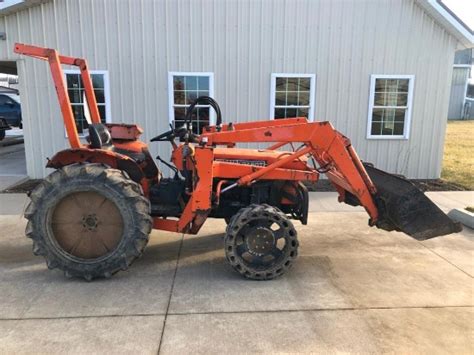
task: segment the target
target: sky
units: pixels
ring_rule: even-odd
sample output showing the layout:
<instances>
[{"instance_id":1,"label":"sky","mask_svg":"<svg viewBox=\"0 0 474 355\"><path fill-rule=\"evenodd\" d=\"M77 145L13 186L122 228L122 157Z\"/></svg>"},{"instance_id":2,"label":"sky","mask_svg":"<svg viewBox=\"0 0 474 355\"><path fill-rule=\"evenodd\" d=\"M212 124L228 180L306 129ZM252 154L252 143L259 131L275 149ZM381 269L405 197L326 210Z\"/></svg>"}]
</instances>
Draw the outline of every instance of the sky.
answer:
<instances>
[{"instance_id":1,"label":"sky","mask_svg":"<svg viewBox=\"0 0 474 355\"><path fill-rule=\"evenodd\" d=\"M448 7L467 25L474 31L474 0L442 0L443 3Z\"/></svg>"}]
</instances>

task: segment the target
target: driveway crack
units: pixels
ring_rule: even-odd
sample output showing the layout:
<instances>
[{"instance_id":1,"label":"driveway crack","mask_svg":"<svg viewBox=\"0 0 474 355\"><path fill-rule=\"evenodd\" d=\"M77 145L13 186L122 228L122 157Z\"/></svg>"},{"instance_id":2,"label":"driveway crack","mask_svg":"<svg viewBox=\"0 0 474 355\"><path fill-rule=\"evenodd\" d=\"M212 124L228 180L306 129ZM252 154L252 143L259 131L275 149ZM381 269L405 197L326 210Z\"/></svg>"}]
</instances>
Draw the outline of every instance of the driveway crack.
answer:
<instances>
[{"instance_id":1,"label":"driveway crack","mask_svg":"<svg viewBox=\"0 0 474 355\"><path fill-rule=\"evenodd\" d=\"M161 333L160 338L157 354L160 354L161 350L162 343L168 315L172 297L174 291L174 287L178 269L182 249L184 240L184 234L182 234L176 262L175 270L173 275L170 293L169 296L166 311L164 317L162 329Z\"/></svg>"},{"instance_id":2,"label":"driveway crack","mask_svg":"<svg viewBox=\"0 0 474 355\"><path fill-rule=\"evenodd\" d=\"M432 249L425 245L421 242L418 243L421 244L421 245L432 253L439 257L451 265L471 278L474 278L474 276L470 274L456 265L448 259L439 254Z\"/></svg>"}]
</instances>

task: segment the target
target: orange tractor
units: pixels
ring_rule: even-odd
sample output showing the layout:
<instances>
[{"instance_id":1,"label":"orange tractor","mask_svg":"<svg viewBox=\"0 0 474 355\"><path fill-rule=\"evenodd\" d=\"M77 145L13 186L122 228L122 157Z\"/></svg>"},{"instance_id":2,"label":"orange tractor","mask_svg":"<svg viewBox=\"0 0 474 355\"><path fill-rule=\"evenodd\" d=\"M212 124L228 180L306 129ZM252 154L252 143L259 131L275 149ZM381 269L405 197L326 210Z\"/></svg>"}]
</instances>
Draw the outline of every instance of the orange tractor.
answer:
<instances>
[{"instance_id":1,"label":"orange tractor","mask_svg":"<svg viewBox=\"0 0 474 355\"><path fill-rule=\"evenodd\" d=\"M164 179L144 142L138 140L142 130L137 125L101 123L86 60L59 55L56 50L16 43L14 52L48 61L50 66L71 148L59 152L47 162L47 167L56 169L30 195L31 201L25 213L28 220L26 235L33 240L33 253L45 257L48 267L62 269L66 276L81 277L89 280L99 277L109 277L117 271L126 269L142 254L152 229L196 235L208 217L225 218L227 225L224 242L225 254L230 265L244 277L260 280L272 279L285 273L295 261L298 251L297 233L291 219L307 224L308 212L308 192L303 182L316 182L323 172L338 192L340 202L364 207L369 216L369 225L384 229L401 231L419 240L460 231L461 225L453 222L412 184L403 178L383 172L360 160L348 139L334 129L329 122L309 122L304 118L287 119L241 123L223 123L219 106L211 97L200 97L188 108L184 125L174 127L150 141L170 142L173 148L171 163L161 161L174 171L174 177ZM63 75L61 64L79 66L90 117L88 144L83 144L79 139ZM211 106L217 113L216 125L205 127L200 136L192 132L192 115L197 104ZM246 142L267 142L274 145L262 150L242 149L235 145ZM281 146L296 144L299 148L281 152Z\"/></svg>"}]
</instances>

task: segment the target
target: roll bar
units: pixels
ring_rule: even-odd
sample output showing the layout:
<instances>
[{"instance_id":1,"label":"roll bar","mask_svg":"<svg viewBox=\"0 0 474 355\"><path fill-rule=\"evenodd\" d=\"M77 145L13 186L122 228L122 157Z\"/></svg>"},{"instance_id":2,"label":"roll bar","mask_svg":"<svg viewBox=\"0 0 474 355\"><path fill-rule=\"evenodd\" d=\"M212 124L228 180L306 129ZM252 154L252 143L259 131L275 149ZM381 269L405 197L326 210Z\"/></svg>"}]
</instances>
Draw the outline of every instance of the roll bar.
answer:
<instances>
[{"instance_id":1,"label":"roll bar","mask_svg":"<svg viewBox=\"0 0 474 355\"><path fill-rule=\"evenodd\" d=\"M24 55L43 60L48 61L50 66L51 72L64 122L70 145L73 149L83 147L78 135L77 128L71 106L64 75L61 65L69 65L79 67L80 73L83 83L91 118L93 123L101 123L96 99L86 59L64 56L59 54L57 50L24 44L19 43L15 43L14 52L18 54Z\"/></svg>"}]
</instances>

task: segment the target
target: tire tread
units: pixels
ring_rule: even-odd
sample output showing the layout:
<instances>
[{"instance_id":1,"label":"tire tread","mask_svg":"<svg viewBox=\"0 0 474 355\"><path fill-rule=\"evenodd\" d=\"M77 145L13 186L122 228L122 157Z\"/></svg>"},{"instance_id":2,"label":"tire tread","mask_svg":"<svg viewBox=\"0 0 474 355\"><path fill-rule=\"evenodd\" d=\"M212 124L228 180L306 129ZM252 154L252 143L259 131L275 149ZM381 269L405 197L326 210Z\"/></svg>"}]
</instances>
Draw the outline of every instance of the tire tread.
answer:
<instances>
[{"instance_id":1,"label":"tire tread","mask_svg":"<svg viewBox=\"0 0 474 355\"><path fill-rule=\"evenodd\" d=\"M152 219L150 215L150 203L144 196L141 186L129 178L128 174L120 170L113 169L103 164L89 163L85 164L74 164L65 166L55 171L45 178L30 194L31 201L25 211L25 217L28 221L25 232L26 236L33 240L33 254L44 256L48 268L52 269L57 268L62 270L66 277L81 277L88 281L98 278L108 278L115 273L128 268L134 260L141 256L148 242L152 226ZM39 212L46 207L50 194L68 184L75 183L80 184L85 182L91 184L105 184L124 195L124 200L133 215L134 222L130 224L130 228L123 233L126 239L123 253L119 255L113 255L96 264L96 267L90 267L91 264L75 262L62 258L45 240L46 236L39 219Z\"/></svg>"}]
</instances>

